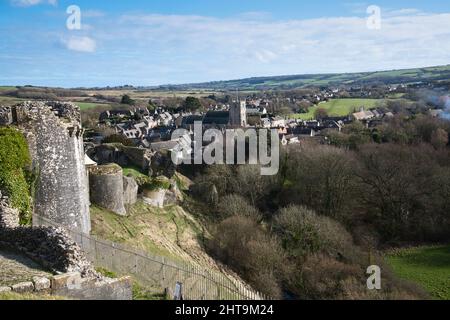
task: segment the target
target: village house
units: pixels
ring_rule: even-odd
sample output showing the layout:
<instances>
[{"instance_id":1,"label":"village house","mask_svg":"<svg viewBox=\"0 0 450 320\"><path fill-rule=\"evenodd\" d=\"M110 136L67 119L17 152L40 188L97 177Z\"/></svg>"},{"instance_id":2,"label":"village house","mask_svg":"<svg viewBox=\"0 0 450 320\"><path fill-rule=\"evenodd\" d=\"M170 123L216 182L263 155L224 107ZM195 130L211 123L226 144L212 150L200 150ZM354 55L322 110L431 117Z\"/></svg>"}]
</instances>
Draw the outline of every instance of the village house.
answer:
<instances>
[{"instance_id":1,"label":"village house","mask_svg":"<svg viewBox=\"0 0 450 320\"><path fill-rule=\"evenodd\" d=\"M375 114L371 111L370 110L366 111L365 110L361 110L360 112L353 113L352 117L353 115L354 120L359 121L366 121L375 118Z\"/></svg>"},{"instance_id":2,"label":"village house","mask_svg":"<svg viewBox=\"0 0 450 320\"><path fill-rule=\"evenodd\" d=\"M270 118L271 123L271 127L274 128L285 127L286 125L286 120L283 118L279 116L275 116Z\"/></svg>"},{"instance_id":3,"label":"village house","mask_svg":"<svg viewBox=\"0 0 450 320\"><path fill-rule=\"evenodd\" d=\"M114 127L118 133L123 135L128 138L133 139L137 138L138 139L144 137L148 135L151 129L155 128L158 123L151 118L147 118L139 122L133 121L125 122L117 124Z\"/></svg>"},{"instance_id":4,"label":"village house","mask_svg":"<svg viewBox=\"0 0 450 320\"><path fill-rule=\"evenodd\" d=\"M147 108L137 108L133 110L108 110L101 113L99 117L99 122L102 123L109 122L113 122L115 123L120 122L124 120L128 120L132 119L136 120L140 120L150 116L150 113Z\"/></svg>"},{"instance_id":5,"label":"village house","mask_svg":"<svg viewBox=\"0 0 450 320\"><path fill-rule=\"evenodd\" d=\"M129 119L133 117L134 116L134 112L130 110L108 110L103 112L102 112L99 117L99 122L101 123L115 121L119 121L125 119Z\"/></svg>"},{"instance_id":6,"label":"village house","mask_svg":"<svg viewBox=\"0 0 450 320\"><path fill-rule=\"evenodd\" d=\"M154 117L156 120L159 126L168 126L173 125L174 120L173 119L172 115L168 112L167 111L163 111L159 113L156 110L155 113Z\"/></svg>"},{"instance_id":7,"label":"village house","mask_svg":"<svg viewBox=\"0 0 450 320\"><path fill-rule=\"evenodd\" d=\"M155 152L167 151L174 155L175 159L180 160L188 158L191 156L193 149L192 141L190 133L187 133L182 136L176 139L169 140L165 141L154 142L149 144L148 148Z\"/></svg>"}]
</instances>

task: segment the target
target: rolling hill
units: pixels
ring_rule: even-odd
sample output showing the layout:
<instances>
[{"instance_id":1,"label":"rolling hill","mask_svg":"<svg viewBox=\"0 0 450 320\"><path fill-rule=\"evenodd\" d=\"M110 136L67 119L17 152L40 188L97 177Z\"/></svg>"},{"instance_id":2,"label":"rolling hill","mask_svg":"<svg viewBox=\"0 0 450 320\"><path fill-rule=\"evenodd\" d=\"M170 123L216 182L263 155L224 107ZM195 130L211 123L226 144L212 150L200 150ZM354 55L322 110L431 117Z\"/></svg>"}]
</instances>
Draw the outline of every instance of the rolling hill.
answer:
<instances>
[{"instance_id":1,"label":"rolling hill","mask_svg":"<svg viewBox=\"0 0 450 320\"><path fill-rule=\"evenodd\" d=\"M379 83L390 84L407 83L411 83L423 81L437 81L450 79L450 65L443 66L398 70L358 73L326 74L293 75L249 78L237 80L207 82L205 83L174 85L165 85L158 87L158 90L189 90L193 89L214 90L233 90L237 88L243 90L291 89L310 86L355 85L359 85Z\"/></svg>"}]
</instances>

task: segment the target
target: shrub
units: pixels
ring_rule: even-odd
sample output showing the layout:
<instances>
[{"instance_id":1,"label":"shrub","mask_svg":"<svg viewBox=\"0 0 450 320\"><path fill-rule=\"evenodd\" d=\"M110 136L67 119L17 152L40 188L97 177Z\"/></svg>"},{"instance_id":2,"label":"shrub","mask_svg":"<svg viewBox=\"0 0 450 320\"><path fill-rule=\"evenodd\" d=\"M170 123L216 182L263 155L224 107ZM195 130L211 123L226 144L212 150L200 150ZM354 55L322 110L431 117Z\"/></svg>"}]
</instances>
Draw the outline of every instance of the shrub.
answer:
<instances>
[{"instance_id":1,"label":"shrub","mask_svg":"<svg viewBox=\"0 0 450 320\"><path fill-rule=\"evenodd\" d=\"M122 96L121 103L122 104L134 105L135 103L135 101L134 100L130 98L130 96L125 94L125 95Z\"/></svg>"},{"instance_id":2,"label":"shrub","mask_svg":"<svg viewBox=\"0 0 450 320\"><path fill-rule=\"evenodd\" d=\"M291 206L280 210L274 220L274 224L275 230L279 235L282 240L283 245L287 252L297 257L303 257L311 253L324 252L335 255L339 254L342 255L352 246L352 237L339 222L327 217L318 215L314 212L304 207L298 206Z\"/></svg>"},{"instance_id":3,"label":"shrub","mask_svg":"<svg viewBox=\"0 0 450 320\"><path fill-rule=\"evenodd\" d=\"M144 189L150 191L161 189L167 190L170 189L171 185L171 184L170 180L164 177L156 177L158 178L150 179L149 177L150 181L148 182L143 184L142 187Z\"/></svg>"},{"instance_id":4,"label":"shrub","mask_svg":"<svg viewBox=\"0 0 450 320\"><path fill-rule=\"evenodd\" d=\"M328 256L319 254L320 255L313 255L308 258L302 268L303 280L301 288L298 292L302 298L317 300L324 299L336 299L341 298L346 295L346 292L344 284L348 282L356 283L356 292L360 293L365 282L363 279L364 271L363 269L356 265L349 265L332 258Z\"/></svg>"},{"instance_id":5,"label":"shrub","mask_svg":"<svg viewBox=\"0 0 450 320\"><path fill-rule=\"evenodd\" d=\"M258 224L247 218L238 216L234 216L224 220L218 225L213 233L213 239L206 244L209 251L223 262L233 268L256 289L274 298L281 298L281 284L284 278L286 266L283 250L276 239L264 232Z\"/></svg>"},{"instance_id":6,"label":"shrub","mask_svg":"<svg viewBox=\"0 0 450 320\"><path fill-rule=\"evenodd\" d=\"M18 209L20 213L21 223L26 224L31 221L30 187L26 177L31 175L27 174L31 162L27 142L22 133L17 130L10 128L0 128L0 189L8 194L12 206Z\"/></svg>"},{"instance_id":7,"label":"shrub","mask_svg":"<svg viewBox=\"0 0 450 320\"><path fill-rule=\"evenodd\" d=\"M218 212L221 219L225 219L234 216L240 216L248 218L254 221L261 221L261 215L258 209L249 204L246 199L239 195L232 194L224 197L221 199L218 205Z\"/></svg>"}]
</instances>

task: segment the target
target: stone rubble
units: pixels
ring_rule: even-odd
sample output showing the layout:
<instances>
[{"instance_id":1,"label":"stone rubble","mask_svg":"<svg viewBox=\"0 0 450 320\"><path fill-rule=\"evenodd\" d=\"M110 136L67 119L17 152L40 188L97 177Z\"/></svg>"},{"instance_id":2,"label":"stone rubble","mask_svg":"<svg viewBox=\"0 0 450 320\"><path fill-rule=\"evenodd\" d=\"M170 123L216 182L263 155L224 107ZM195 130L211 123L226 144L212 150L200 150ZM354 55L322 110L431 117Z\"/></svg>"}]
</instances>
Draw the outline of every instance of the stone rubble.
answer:
<instances>
[{"instance_id":1,"label":"stone rubble","mask_svg":"<svg viewBox=\"0 0 450 320\"><path fill-rule=\"evenodd\" d=\"M45 291L50 289L51 287L51 282L48 278L42 277L33 277L33 282L35 290L36 291Z\"/></svg>"},{"instance_id":2,"label":"stone rubble","mask_svg":"<svg viewBox=\"0 0 450 320\"><path fill-rule=\"evenodd\" d=\"M11 287L0 287L0 293L5 293L10 292L12 291Z\"/></svg>"},{"instance_id":3,"label":"stone rubble","mask_svg":"<svg viewBox=\"0 0 450 320\"><path fill-rule=\"evenodd\" d=\"M34 286L32 282L24 282L13 285L12 288L11 286L13 292L20 293L30 293L34 291Z\"/></svg>"},{"instance_id":4,"label":"stone rubble","mask_svg":"<svg viewBox=\"0 0 450 320\"><path fill-rule=\"evenodd\" d=\"M19 226L18 219L18 211L10 208L7 197L1 195L0 200L0 245L6 248L10 248L20 252L39 264L55 273L79 272L83 277L102 278L95 270L92 264L86 258L82 250L70 237L64 229L52 227L25 227Z\"/></svg>"}]
</instances>

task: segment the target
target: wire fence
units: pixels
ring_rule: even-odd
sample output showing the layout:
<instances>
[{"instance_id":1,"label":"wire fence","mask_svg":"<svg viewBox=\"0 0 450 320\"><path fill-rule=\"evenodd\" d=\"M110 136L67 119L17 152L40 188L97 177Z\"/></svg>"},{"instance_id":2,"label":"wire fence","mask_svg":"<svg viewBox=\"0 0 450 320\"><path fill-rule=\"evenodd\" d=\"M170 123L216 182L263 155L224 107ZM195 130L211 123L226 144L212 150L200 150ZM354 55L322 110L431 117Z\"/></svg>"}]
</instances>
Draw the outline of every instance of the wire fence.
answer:
<instances>
[{"instance_id":1,"label":"wire fence","mask_svg":"<svg viewBox=\"0 0 450 320\"><path fill-rule=\"evenodd\" d=\"M163 257L129 248L121 244L99 238L95 236L85 234L77 230L71 229L42 217L38 217L41 224L65 229L71 237L82 249L89 260L96 266L124 275L131 275L138 281L144 285L156 289L174 291L177 283L181 284L183 299L188 300L270 300L267 296L245 285L240 281L226 276L222 273L210 270L186 263L175 262Z\"/></svg>"}]
</instances>

